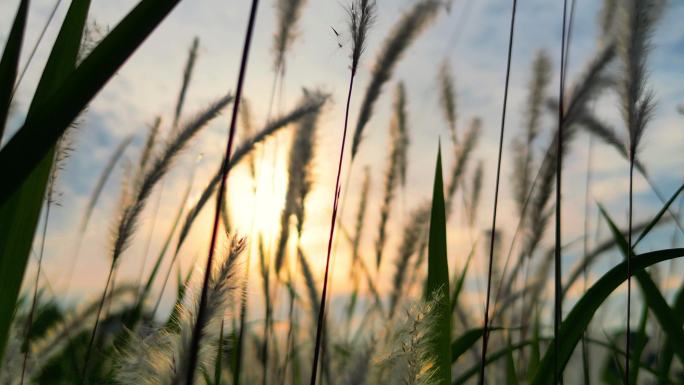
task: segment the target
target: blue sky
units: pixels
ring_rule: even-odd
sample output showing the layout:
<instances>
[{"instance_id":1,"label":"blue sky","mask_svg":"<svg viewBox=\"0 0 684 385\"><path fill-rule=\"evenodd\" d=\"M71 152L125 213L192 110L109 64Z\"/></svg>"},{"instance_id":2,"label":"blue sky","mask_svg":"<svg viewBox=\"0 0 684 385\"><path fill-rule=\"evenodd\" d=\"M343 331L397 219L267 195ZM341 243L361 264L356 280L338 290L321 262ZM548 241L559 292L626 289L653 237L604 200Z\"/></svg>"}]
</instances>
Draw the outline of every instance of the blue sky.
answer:
<instances>
[{"instance_id":1,"label":"blue sky","mask_svg":"<svg viewBox=\"0 0 684 385\"><path fill-rule=\"evenodd\" d=\"M188 115L234 87L249 1L184 0L94 100L74 137L74 151L58 184L63 197L50 222L46 271L51 282L59 282L73 249L75 230L87 199L109 155L120 140L133 133L136 139L126 158L134 162L149 125L157 114L170 121L188 48L195 35L200 39L199 58L184 110ZM511 2L498 0L457 0L449 13L442 12L404 56L378 102L352 173L351 186L359 186L362 165L372 166L373 186L371 198L379 202L386 154L391 95L397 80L407 84L411 135L409 182L397 202L388 248L391 254L396 249L402 222L414 205L430 196L437 139L449 137L438 106L436 71L447 57L455 75L458 93L459 127L462 131L473 116L483 119L483 135L475 157L485 162L485 181L477 228L484 229L490 221L500 114L502 100ZM340 139L348 69L348 41L340 49L330 27L347 32L343 1L309 0L300 25L298 38L288 56L286 78L274 110L284 112L296 103L303 87L319 87L332 94L333 102L324 113L319 131L315 173L317 178L304 242L311 250L312 265L320 271L329 216L336 157ZM684 178L684 121L675 108L684 101L684 27L684 2L671 2L653 39L654 47L650 62L650 83L659 101L656 116L645 137L641 159L646 164L659 190L668 197ZM561 11L561 2L528 0L519 2L511 75L509 110L506 125L500 223L507 246L516 220L510 192L510 140L520 132L531 62L539 49L547 49L553 60L554 75L549 92L557 93ZM204 155L197 167L195 193L215 170L225 139L229 117L224 113L196 139L167 178L151 243L151 251L159 248L197 155ZM71 289L79 297L100 291L108 264L109 231L116 208L122 174L120 167L107 187L85 240ZM245 91L259 122L264 122L273 75L271 46L275 20L273 1L261 1ZM599 144L594 147L595 181L592 187L593 199L606 204L616 220L626 224L627 164L612 148ZM564 175L564 238L570 240L582 234L587 137L581 134L574 142ZM578 0L567 78L571 84L596 49L596 16L601 2ZM378 0L378 15L360 71L352 104L352 122L355 118L376 52L398 17L414 0ZM18 128L59 23L54 21L19 91L17 109L10 130ZM458 208L450 224L450 255L452 266L461 266L469 249L471 235ZM93 0L90 19L110 28L137 2L133 0ZM136 277L152 219L149 208L135 242L121 263L123 276ZM26 42L33 45L54 1L33 1ZM637 218L647 218L660 206L641 178L636 179ZM615 95L608 95L595 102L597 115L623 133ZM196 254L206 254L207 211L183 255L185 267ZM0 3L0 25L9 26L18 1L13 0ZM239 227L248 225L254 200L247 200L234 213ZM261 227L272 228L279 222L277 197L266 206L274 212ZM282 133L277 140L280 159L284 159L290 136ZM282 170L276 172L273 189L280 192L285 181ZM236 184L245 180L245 170L237 170L232 177ZM235 201L245 196L246 186L235 186ZM351 189L349 207L355 207L357 190ZM544 121L546 134L553 128L553 116ZM63 19L67 1L58 10L56 21ZM271 154L277 147L273 139L264 146ZM372 232L363 243L370 248L374 237ZM5 40L8 28L1 28L0 42ZM378 212L369 212L371 224L377 220ZM449 166L452 156L445 150L445 164ZM653 239L669 239L670 230ZM574 263L573 253L569 252L567 268ZM539 151L546 142L547 135L542 134ZM478 258L476 269L483 270L482 258Z\"/></svg>"}]
</instances>

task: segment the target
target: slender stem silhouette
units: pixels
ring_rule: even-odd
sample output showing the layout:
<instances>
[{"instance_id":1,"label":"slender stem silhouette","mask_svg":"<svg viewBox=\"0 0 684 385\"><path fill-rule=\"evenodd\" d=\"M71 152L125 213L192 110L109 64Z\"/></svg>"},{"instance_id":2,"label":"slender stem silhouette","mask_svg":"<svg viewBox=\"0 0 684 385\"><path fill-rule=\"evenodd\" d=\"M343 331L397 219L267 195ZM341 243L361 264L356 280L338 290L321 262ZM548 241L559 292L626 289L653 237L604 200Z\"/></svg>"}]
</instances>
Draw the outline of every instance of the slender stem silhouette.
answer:
<instances>
[{"instance_id":1,"label":"slender stem silhouette","mask_svg":"<svg viewBox=\"0 0 684 385\"><path fill-rule=\"evenodd\" d=\"M517 0L513 0L509 37L506 74L502 112L497 165L492 223L489 251L488 272L483 329L482 347L480 365L479 384L484 385L485 381L486 355L489 336L489 318L490 296L493 267L497 212L502 158L505 127L505 123L510 75L512 53L516 12L517 6Z\"/></svg>"},{"instance_id":2,"label":"slender stem silhouette","mask_svg":"<svg viewBox=\"0 0 684 385\"><path fill-rule=\"evenodd\" d=\"M217 197L210 243L197 316L192 335L190 347L190 356L187 373L186 385L193 385L194 381L195 369L197 365L199 345L202 334L202 328L206 315L207 297L208 287L212 271L212 267L220 219L221 206L224 198L232 149L236 130L238 114L250 48L256 17L259 0L252 0L250 14L245 38L232 114L228 139L222 165L222 172L220 185L217 192Z\"/></svg>"},{"instance_id":3,"label":"slender stem silhouette","mask_svg":"<svg viewBox=\"0 0 684 385\"><path fill-rule=\"evenodd\" d=\"M567 0L563 1L563 12L560 69L559 96L558 123L558 133L556 163L556 187L555 196L556 200L555 215L555 239L554 262L555 277L554 278L554 341L553 345L554 353L554 384L563 384L562 375L559 371L558 358L559 350L557 339L562 318L562 281L561 250L562 246L561 233L561 207L562 175L563 143L564 107L564 94L566 54L566 34L567 12Z\"/></svg>"},{"instance_id":4,"label":"slender stem silhouette","mask_svg":"<svg viewBox=\"0 0 684 385\"><path fill-rule=\"evenodd\" d=\"M347 133L350 104L352 94L355 71L352 70L350 76L348 95L346 104L344 126L337 173L333 202L333 206L327 250L326 263L321 300L317 323L316 338L315 342L310 385L316 385L318 363L323 333L324 322L326 302L326 298L328 290L328 279L330 264L332 244L334 236L340 190L340 178L342 169L343 159Z\"/></svg>"}]
</instances>

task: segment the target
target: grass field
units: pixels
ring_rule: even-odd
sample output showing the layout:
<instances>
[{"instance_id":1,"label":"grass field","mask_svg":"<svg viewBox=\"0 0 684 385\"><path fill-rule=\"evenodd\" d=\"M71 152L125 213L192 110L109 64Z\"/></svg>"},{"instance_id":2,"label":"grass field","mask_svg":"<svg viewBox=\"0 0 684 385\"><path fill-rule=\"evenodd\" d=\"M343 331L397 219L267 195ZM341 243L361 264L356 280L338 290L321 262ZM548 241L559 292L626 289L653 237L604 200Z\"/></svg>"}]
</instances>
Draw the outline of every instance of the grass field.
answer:
<instances>
[{"instance_id":1,"label":"grass field","mask_svg":"<svg viewBox=\"0 0 684 385\"><path fill-rule=\"evenodd\" d=\"M112 25L95 22L92 9L118 9L124 6L86 0L35 2L16 0L0 7L10 13L0 30L0 290L0 384L329 384L684 384L684 283L678 258L684 256L684 182L682 172L682 83L675 66L682 61L681 38L671 16L682 14L682 5L662 0L605 0L591 5L575 0L547 4L452 2L445 0L348 0L343 4L296 0L248 1L209 12L230 33L220 37L193 37L204 3L175 0L135 0ZM157 110L134 128L120 128L149 110Z\"/></svg>"}]
</instances>

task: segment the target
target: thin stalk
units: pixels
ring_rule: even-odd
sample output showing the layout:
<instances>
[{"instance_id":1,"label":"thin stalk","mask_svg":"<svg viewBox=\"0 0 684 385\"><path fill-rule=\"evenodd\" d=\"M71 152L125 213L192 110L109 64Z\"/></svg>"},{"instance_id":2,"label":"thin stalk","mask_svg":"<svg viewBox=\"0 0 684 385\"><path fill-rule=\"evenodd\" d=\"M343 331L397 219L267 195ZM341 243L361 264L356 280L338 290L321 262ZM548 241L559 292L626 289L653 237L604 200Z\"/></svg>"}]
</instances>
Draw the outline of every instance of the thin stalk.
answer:
<instances>
[{"instance_id":1,"label":"thin stalk","mask_svg":"<svg viewBox=\"0 0 684 385\"><path fill-rule=\"evenodd\" d=\"M25 349L22 367L20 383L22 385L24 384L25 373L30 353L30 338L37 300L39 282L40 278L44 253L45 242L51 206L51 199L48 199L46 205L46 209L42 232L41 244L34 287L31 305L26 326L26 333L24 345Z\"/></svg>"},{"instance_id":2,"label":"thin stalk","mask_svg":"<svg viewBox=\"0 0 684 385\"><path fill-rule=\"evenodd\" d=\"M108 291L116 265L116 260L112 259L104 290L96 312L95 322L89 341L88 346L86 352L89 353L85 355L84 362L83 370L81 376L81 385L87 384L87 379L91 354L94 342L99 324L101 313L105 304L107 300L107 295Z\"/></svg>"},{"instance_id":3,"label":"thin stalk","mask_svg":"<svg viewBox=\"0 0 684 385\"><path fill-rule=\"evenodd\" d=\"M554 384L563 384L562 374L558 370L558 361L559 347L557 342L557 338L562 318L562 282L561 249L562 245L561 232L561 213L562 169L564 108L564 92L565 76L567 5L567 0L563 0L563 15L561 45L559 94L558 125L558 132L556 164L556 186L555 197L556 201L555 210L555 241L554 264L555 277L554 282L554 341L553 345L554 353Z\"/></svg>"},{"instance_id":4,"label":"thin stalk","mask_svg":"<svg viewBox=\"0 0 684 385\"><path fill-rule=\"evenodd\" d=\"M296 315L295 308L295 288L294 290L295 280L292 278L296 276L298 269L298 264L299 258L295 258L294 265L294 273L290 274L290 290L290 300L288 310L288 331L286 339L285 361L282 376L281 374L280 385L284 385L287 377L287 370L291 352L294 347L295 341L294 329L296 324L295 319ZM301 232L297 238L296 247L298 253L301 246Z\"/></svg>"},{"instance_id":5,"label":"thin stalk","mask_svg":"<svg viewBox=\"0 0 684 385\"><path fill-rule=\"evenodd\" d=\"M517 0L513 0L509 36L506 74L504 92L498 153L493 212L490 245L489 250L488 273L483 328L482 349L481 354L479 380L478 384L485 385L486 359L487 347L489 336L489 314L491 285L493 270L495 239L497 213L502 158L507 104L513 44L515 20L517 5Z\"/></svg>"},{"instance_id":6,"label":"thin stalk","mask_svg":"<svg viewBox=\"0 0 684 385\"><path fill-rule=\"evenodd\" d=\"M49 16L40 32L39 36L34 45L18 77L11 95L10 101L12 101L15 94L26 73L29 66L33 59L38 47L42 41L47 30L47 29L51 23L62 0L57 0L51 11Z\"/></svg>"},{"instance_id":7,"label":"thin stalk","mask_svg":"<svg viewBox=\"0 0 684 385\"><path fill-rule=\"evenodd\" d=\"M635 158L632 151L632 156L630 156L629 177L629 191L628 236L628 246L629 244L627 259L627 312L626 310L627 324L626 342L625 353L625 384L629 384L630 369L631 337L631 279L632 275L631 266L631 261L633 252L632 247L633 206L633 180L634 160Z\"/></svg>"},{"instance_id":8,"label":"thin stalk","mask_svg":"<svg viewBox=\"0 0 684 385\"><path fill-rule=\"evenodd\" d=\"M332 212L329 237L327 249L326 264L323 283L323 289L321 295L320 307L318 317L313 359L310 384L316 385L318 363L323 332L325 308L326 306L326 298L328 287L328 279L330 264L332 244L334 234L340 190L340 178L342 169L343 159L347 133L350 104L352 93L355 73L352 69L350 76L349 87L345 111L345 116L343 134L338 166L335 189L333 199L333 208Z\"/></svg>"},{"instance_id":9,"label":"thin stalk","mask_svg":"<svg viewBox=\"0 0 684 385\"><path fill-rule=\"evenodd\" d=\"M587 161L587 168L585 186L584 229L583 252L585 263L583 270L584 286L583 290L586 292L588 285L588 270L586 266L587 255L589 254L589 238L588 234L589 230L589 212L590 186L592 178L592 168L591 168L593 157L593 136L590 136L589 139ZM589 333L585 330L581 341L582 343L582 360L583 376L585 385L591 385L590 373L589 354L587 340L587 336Z\"/></svg>"},{"instance_id":10,"label":"thin stalk","mask_svg":"<svg viewBox=\"0 0 684 385\"><path fill-rule=\"evenodd\" d=\"M221 207L224 197L229 169L230 157L232 150L236 129L239 107L247 65L249 50L256 18L257 9L259 0L252 0L251 8L244 45L239 73L235 98L230 125L229 135L222 166L222 174L220 186L217 195L213 225L204 277L198 310L197 319L193 329L190 347L190 356L186 384L193 385L196 366L197 366L199 345L202 333L202 328L206 314L208 287L211 276L214 254L218 233Z\"/></svg>"}]
</instances>

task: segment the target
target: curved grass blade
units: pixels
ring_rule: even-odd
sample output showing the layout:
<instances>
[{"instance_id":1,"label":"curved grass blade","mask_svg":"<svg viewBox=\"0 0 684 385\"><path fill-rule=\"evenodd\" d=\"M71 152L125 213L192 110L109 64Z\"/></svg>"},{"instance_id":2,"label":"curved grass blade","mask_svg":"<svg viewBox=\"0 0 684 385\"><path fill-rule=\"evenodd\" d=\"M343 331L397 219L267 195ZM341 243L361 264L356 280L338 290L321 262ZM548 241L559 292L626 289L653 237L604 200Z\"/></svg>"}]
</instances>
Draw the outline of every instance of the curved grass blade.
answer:
<instances>
[{"instance_id":1,"label":"curved grass blade","mask_svg":"<svg viewBox=\"0 0 684 385\"><path fill-rule=\"evenodd\" d=\"M17 75L17 70L25 31L25 27L28 14L29 0L22 0L17 11L2 57L0 61L0 142L2 139L10 105L13 90Z\"/></svg>"},{"instance_id":2,"label":"curved grass blade","mask_svg":"<svg viewBox=\"0 0 684 385\"><path fill-rule=\"evenodd\" d=\"M447 256L446 215L444 197L444 190L442 178L441 147L437 156L430 223L428 247L428 272L425 295L427 300L435 299L436 303L433 309L435 313L435 325L430 331L430 348L436 361L435 384L450 385L451 381L451 351L449 342L451 337L451 316L449 294L449 280Z\"/></svg>"},{"instance_id":3,"label":"curved grass blade","mask_svg":"<svg viewBox=\"0 0 684 385\"><path fill-rule=\"evenodd\" d=\"M506 363L506 373L507 385L518 385L517 373L514 360L513 353L513 346L509 335L507 346Z\"/></svg>"},{"instance_id":4,"label":"curved grass blade","mask_svg":"<svg viewBox=\"0 0 684 385\"><path fill-rule=\"evenodd\" d=\"M453 313L455 309L458 302L458 299L462 290L465 280L468 269L473 256L475 251L475 247L473 246L468 256L464 267L457 281L455 281L450 301L451 301L451 312Z\"/></svg>"},{"instance_id":5,"label":"curved grass blade","mask_svg":"<svg viewBox=\"0 0 684 385\"><path fill-rule=\"evenodd\" d=\"M526 340L503 348L489 355L485 364L487 366L506 356L511 352L519 351L531 345L534 345L534 342L530 340ZM478 373L480 365L479 362L461 373L463 373L455 379L452 385L461 385L466 383L474 376ZM609 349L618 355L624 356L624 352L608 343L591 339L586 339L589 343ZM661 376L652 369L647 363L639 362L639 366L643 369L653 374L658 378L663 381L662 384L673 384L673 382L666 377ZM548 341L550 339L544 338L543 339ZM552 380L547 383L551 384Z\"/></svg>"},{"instance_id":6,"label":"curved grass blade","mask_svg":"<svg viewBox=\"0 0 684 385\"><path fill-rule=\"evenodd\" d=\"M486 360L484 364L485 367L508 355L510 350L515 351L520 350L532 344L532 342L528 340L509 346L503 348L488 355ZM483 364L478 362L467 370L461 373L461 375L454 380L452 384L455 385L461 385L467 383L471 378L475 376L479 373L480 369Z\"/></svg>"},{"instance_id":7,"label":"curved grass blade","mask_svg":"<svg viewBox=\"0 0 684 385\"><path fill-rule=\"evenodd\" d=\"M467 331L451 343L451 362L456 363L459 358L469 349L473 347L477 341L479 341L483 334L484 328L475 328ZM498 330L502 330L502 328L495 328L488 328L489 332Z\"/></svg>"},{"instance_id":8,"label":"curved grass blade","mask_svg":"<svg viewBox=\"0 0 684 385\"><path fill-rule=\"evenodd\" d=\"M649 274L643 271L635 271L634 274L641 288L647 304L655 316L670 341L684 341L684 331L681 327L682 321L672 310L661 293ZM599 205L599 209L606 220L613 235L624 257L627 258L628 254L628 249L627 242L615 224L601 205ZM684 363L684 344L673 344L674 352L679 358L682 363ZM656 217L656 220L660 217Z\"/></svg>"},{"instance_id":9,"label":"curved grass blade","mask_svg":"<svg viewBox=\"0 0 684 385\"><path fill-rule=\"evenodd\" d=\"M663 206L659 211L651 222L645 227L636 240L633 246L634 247L656 226L664 214L668 211L670 206L676 199L683 190L684 192L684 182L675 192L672 196Z\"/></svg>"},{"instance_id":10,"label":"curved grass blade","mask_svg":"<svg viewBox=\"0 0 684 385\"><path fill-rule=\"evenodd\" d=\"M560 373L569 360L584 331L598 308L608 297L612 292L626 280L627 267L626 262L622 262L603 275L580 299L567 316L560 327L558 337L558 368ZM684 256L684 248L675 248L654 251L633 256L631 263L633 272L638 272L652 265ZM544 356L531 385L540 385L552 383L555 356L554 349L548 349Z\"/></svg>"},{"instance_id":11,"label":"curved grass blade","mask_svg":"<svg viewBox=\"0 0 684 385\"><path fill-rule=\"evenodd\" d=\"M34 111L30 111L24 124L0 152L0 163L4 180L0 188L0 202L4 203L12 193L16 192L31 173L48 154L58 139L91 100L147 37L181 0L141 0L138 4L92 51L74 71L71 67L64 77L53 83L50 92L44 94ZM82 31L82 26L78 29L78 23L65 23L75 30ZM89 1L72 2L72 8L75 4L89 3ZM79 33L76 49L81 42ZM46 68L43 76L49 73ZM23 159L16 163L15 159Z\"/></svg>"},{"instance_id":12,"label":"curved grass blade","mask_svg":"<svg viewBox=\"0 0 684 385\"><path fill-rule=\"evenodd\" d=\"M6 151L23 130L19 130L0 152L0 173L4 179L0 187L0 293L4 293L0 298L0 362L1 362L16 301L26 267L53 162L55 153L55 145L59 136L44 145L42 152L34 154L34 163L28 168L26 160L34 149L32 144L43 140L45 132L52 127L52 114L42 110L42 106L50 105L50 96L75 68L85 23L91 0L75 0L71 4L47 61L28 111L26 122L36 117L44 120L27 139L27 141L13 151ZM19 169L24 169L23 178L12 181L10 174ZM81 109L79 109L70 120L63 125L62 133L76 117Z\"/></svg>"}]
</instances>

